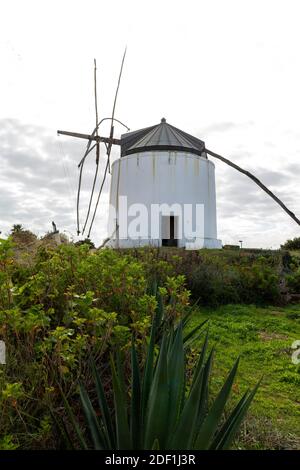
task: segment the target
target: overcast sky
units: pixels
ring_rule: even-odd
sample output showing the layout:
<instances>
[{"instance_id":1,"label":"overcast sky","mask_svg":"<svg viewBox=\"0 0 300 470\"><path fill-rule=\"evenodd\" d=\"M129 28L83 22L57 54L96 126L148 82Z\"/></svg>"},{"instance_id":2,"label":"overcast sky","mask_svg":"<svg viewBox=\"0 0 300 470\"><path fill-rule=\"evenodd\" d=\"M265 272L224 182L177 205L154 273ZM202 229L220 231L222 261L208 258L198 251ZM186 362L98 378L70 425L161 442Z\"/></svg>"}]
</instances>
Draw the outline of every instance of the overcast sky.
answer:
<instances>
[{"instance_id":1,"label":"overcast sky","mask_svg":"<svg viewBox=\"0 0 300 470\"><path fill-rule=\"evenodd\" d=\"M41 235L52 228L51 221L55 221L59 229L76 235L75 203L78 174L77 164L82 156L86 142L56 135L56 129L90 133L94 128L93 59L97 58L99 107L100 118L110 115L121 60L125 44L128 49L115 116L134 130L158 123L163 116L173 125L204 140L208 148L222 154L255 174L300 217L300 52L300 1L237 0L135 1L52 0L34 1L1 1L0 54L1 63L0 84L0 231L7 234L12 224L19 223ZM246 247L277 247L288 238L300 235L299 226L282 211L279 206L246 177L218 161L214 161L216 169L218 236L225 243L235 243L242 239ZM96 244L107 235L108 178L92 236ZM83 206L87 203L95 162L92 155L84 179ZM122 127L116 127L116 138L123 132ZM114 148L113 159L117 158L119 149ZM104 125L102 134L109 131Z\"/></svg>"}]
</instances>

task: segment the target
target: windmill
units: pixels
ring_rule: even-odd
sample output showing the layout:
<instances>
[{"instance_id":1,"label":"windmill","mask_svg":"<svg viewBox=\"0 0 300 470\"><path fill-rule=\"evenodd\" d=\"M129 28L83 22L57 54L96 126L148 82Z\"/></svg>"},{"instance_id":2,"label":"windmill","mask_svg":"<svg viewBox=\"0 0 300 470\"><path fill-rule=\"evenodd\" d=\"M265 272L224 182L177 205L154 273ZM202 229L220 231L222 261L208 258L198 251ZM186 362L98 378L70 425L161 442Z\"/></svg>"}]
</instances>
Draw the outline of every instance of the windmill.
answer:
<instances>
[{"instance_id":1,"label":"windmill","mask_svg":"<svg viewBox=\"0 0 300 470\"><path fill-rule=\"evenodd\" d=\"M111 116L103 118L99 121L97 99L97 72L96 61L94 61L94 84L95 106L95 128L91 134L85 134L58 130L58 134L84 139L88 141L84 155L78 165L79 169L79 176L77 196L77 234L84 234L90 217L91 217L88 233L89 238L95 218L104 184L108 173L110 173L110 157L112 146L115 145L121 146L121 157L140 152L169 150L170 151L178 151L183 150L187 153L198 154L198 157L205 156L206 160L208 155L221 161L248 177L273 199L299 226L300 221L293 212L289 210L285 204L254 175L226 158L206 148L205 143L194 137L166 123L164 117L159 125L154 126L127 134L121 136L121 139L114 138L114 124L118 123L128 130L130 129L122 122L115 118L115 111L126 52L126 48L122 60L114 100ZM87 212L82 231L80 231L79 220L80 196L83 168L87 157L91 154L94 149L96 153L96 166ZM98 176L100 157L100 143L104 143L106 148L106 161L102 180L94 209L91 216L91 208ZM120 182L121 162L120 163L116 172L117 188L116 196L117 216L115 220L114 232L117 234L117 241L116 246L118 247L119 230L118 199ZM109 136L105 137L99 135L99 129L102 123L107 120L111 121ZM164 135L170 145L164 145L160 142L161 145L157 145L157 135ZM174 232L174 219L172 222ZM149 142L145 147L145 142ZM180 187L180 178L178 184ZM155 144L151 146L151 142Z\"/></svg>"}]
</instances>

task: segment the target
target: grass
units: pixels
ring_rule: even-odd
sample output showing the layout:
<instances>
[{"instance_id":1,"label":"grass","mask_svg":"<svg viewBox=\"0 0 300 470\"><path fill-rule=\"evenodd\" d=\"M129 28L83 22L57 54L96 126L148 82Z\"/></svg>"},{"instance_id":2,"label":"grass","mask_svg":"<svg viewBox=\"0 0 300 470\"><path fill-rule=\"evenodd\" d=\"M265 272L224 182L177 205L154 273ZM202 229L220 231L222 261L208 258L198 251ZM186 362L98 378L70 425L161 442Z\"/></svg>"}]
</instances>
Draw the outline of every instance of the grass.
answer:
<instances>
[{"instance_id":1,"label":"grass","mask_svg":"<svg viewBox=\"0 0 300 470\"><path fill-rule=\"evenodd\" d=\"M291 356L293 351L291 347L294 340L300 340L300 305L292 305L283 308L273 307L262 308L251 305L227 305L215 309L201 307L192 316L191 327L205 319L209 318L210 343L216 347L215 362L212 387L216 392L220 387L223 379L237 356L241 358L238 375L232 399L232 404L238 395L248 387L253 387L263 375L263 380L236 444L236 448L247 449L300 449L300 366L292 363ZM194 344L195 351L198 346Z\"/></svg>"}]
</instances>

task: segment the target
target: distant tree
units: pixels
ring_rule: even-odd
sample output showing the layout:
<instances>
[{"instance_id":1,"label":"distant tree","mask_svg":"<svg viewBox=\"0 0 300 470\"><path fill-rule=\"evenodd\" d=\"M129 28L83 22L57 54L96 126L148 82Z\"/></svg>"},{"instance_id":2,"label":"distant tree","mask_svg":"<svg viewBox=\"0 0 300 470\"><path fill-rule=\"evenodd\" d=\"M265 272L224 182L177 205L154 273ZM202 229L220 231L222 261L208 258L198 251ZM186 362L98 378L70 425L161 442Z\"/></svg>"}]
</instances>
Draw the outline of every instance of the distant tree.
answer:
<instances>
[{"instance_id":1,"label":"distant tree","mask_svg":"<svg viewBox=\"0 0 300 470\"><path fill-rule=\"evenodd\" d=\"M14 224L11 230L11 234L14 234L19 233L24 231L24 229L22 225L20 224Z\"/></svg>"},{"instance_id":2,"label":"distant tree","mask_svg":"<svg viewBox=\"0 0 300 470\"><path fill-rule=\"evenodd\" d=\"M93 242L88 238L83 239L85 240L81 240L75 243L76 246L80 246L84 244L90 245L88 246L91 248L95 248L95 246Z\"/></svg>"},{"instance_id":3,"label":"distant tree","mask_svg":"<svg viewBox=\"0 0 300 470\"><path fill-rule=\"evenodd\" d=\"M287 240L282 246L281 244L281 249L292 250L300 250L300 237L295 237L295 238L291 240Z\"/></svg>"}]
</instances>

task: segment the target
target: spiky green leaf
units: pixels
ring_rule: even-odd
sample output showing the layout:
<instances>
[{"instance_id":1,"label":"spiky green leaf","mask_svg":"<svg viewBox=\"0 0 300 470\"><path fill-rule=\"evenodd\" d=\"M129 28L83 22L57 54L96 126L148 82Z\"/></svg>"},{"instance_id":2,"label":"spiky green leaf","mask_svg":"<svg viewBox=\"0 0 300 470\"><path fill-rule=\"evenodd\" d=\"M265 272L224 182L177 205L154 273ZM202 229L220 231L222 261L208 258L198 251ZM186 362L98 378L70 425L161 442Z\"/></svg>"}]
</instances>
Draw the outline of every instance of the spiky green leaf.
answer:
<instances>
[{"instance_id":1,"label":"spiky green leaf","mask_svg":"<svg viewBox=\"0 0 300 470\"><path fill-rule=\"evenodd\" d=\"M116 445L114 431L108 405L106 400L102 383L100 376L96 368L94 361L92 361L91 365L92 369L93 377L95 381L97 395L103 423L105 430L105 435L108 446L109 449L114 449Z\"/></svg>"},{"instance_id":2,"label":"spiky green leaf","mask_svg":"<svg viewBox=\"0 0 300 470\"><path fill-rule=\"evenodd\" d=\"M169 390L168 381L167 358L167 339L166 334L164 334L159 354L157 366L154 375L149 395L146 415L145 424L145 449L151 449L153 442L157 438L161 448L164 448L164 443L167 437L168 423L168 410Z\"/></svg>"},{"instance_id":3,"label":"spiky green leaf","mask_svg":"<svg viewBox=\"0 0 300 470\"><path fill-rule=\"evenodd\" d=\"M213 403L206 417L205 418L195 442L195 448L203 450L208 448L213 438L216 431L225 408L226 403L229 396L238 367L239 360L238 358L229 374L222 388L217 397Z\"/></svg>"},{"instance_id":4,"label":"spiky green leaf","mask_svg":"<svg viewBox=\"0 0 300 470\"><path fill-rule=\"evenodd\" d=\"M213 449L221 449L225 450L229 448L242 422L245 417L247 412L256 393L261 382L261 379L250 393L246 392L235 408L233 410L228 418L217 435L215 439L210 448Z\"/></svg>"},{"instance_id":5,"label":"spiky green leaf","mask_svg":"<svg viewBox=\"0 0 300 470\"><path fill-rule=\"evenodd\" d=\"M141 388L139 366L134 343L132 340L131 355L132 379L131 392L131 417L130 426L132 449L140 449L142 437L141 401Z\"/></svg>"},{"instance_id":6,"label":"spiky green leaf","mask_svg":"<svg viewBox=\"0 0 300 470\"><path fill-rule=\"evenodd\" d=\"M181 402L183 398L184 376L185 376L184 363L184 354L182 334L182 321L179 325L175 337L169 356L168 361L169 392L169 428L168 433L172 433L178 418L180 412L181 406Z\"/></svg>"},{"instance_id":7,"label":"spiky green leaf","mask_svg":"<svg viewBox=\"0 0 300 470\"><path fill-rule=\"evenodd\" d=\"M60 389L60 390L66 410L78 439L80 444L81 448L87 450L88 446L82 432L80 427L71 408L65 395L61 388Z\"/></svg>"},{"instance_id":8,"label":"spiky green leaf","mask_svg":"<svg viewBox=\"0 0 300 470\"><path fill-rule=\"evenodd\" d=\"M94 445L95 450L101 450L105 449L106 445L104 435L94 409L87 393L84 387L80 384L80 396L83 407L84 413L87 421Z\"/></svg>"},{"instance_id":9,"label":"spiky green leaf","mask_svg":"<svg viewBox=\"0 0 300 470\"><path fill-rule=\"evenodd\" d=\"M131 449L131 443L127 411L127 403L125 397L125 392L122 388L122 383L117 373L114 361L111 356L111 365L113 385L114 395L115 410L116 432L117 449L123 450L127 450Z\"/></svg>"}]
</instances>

